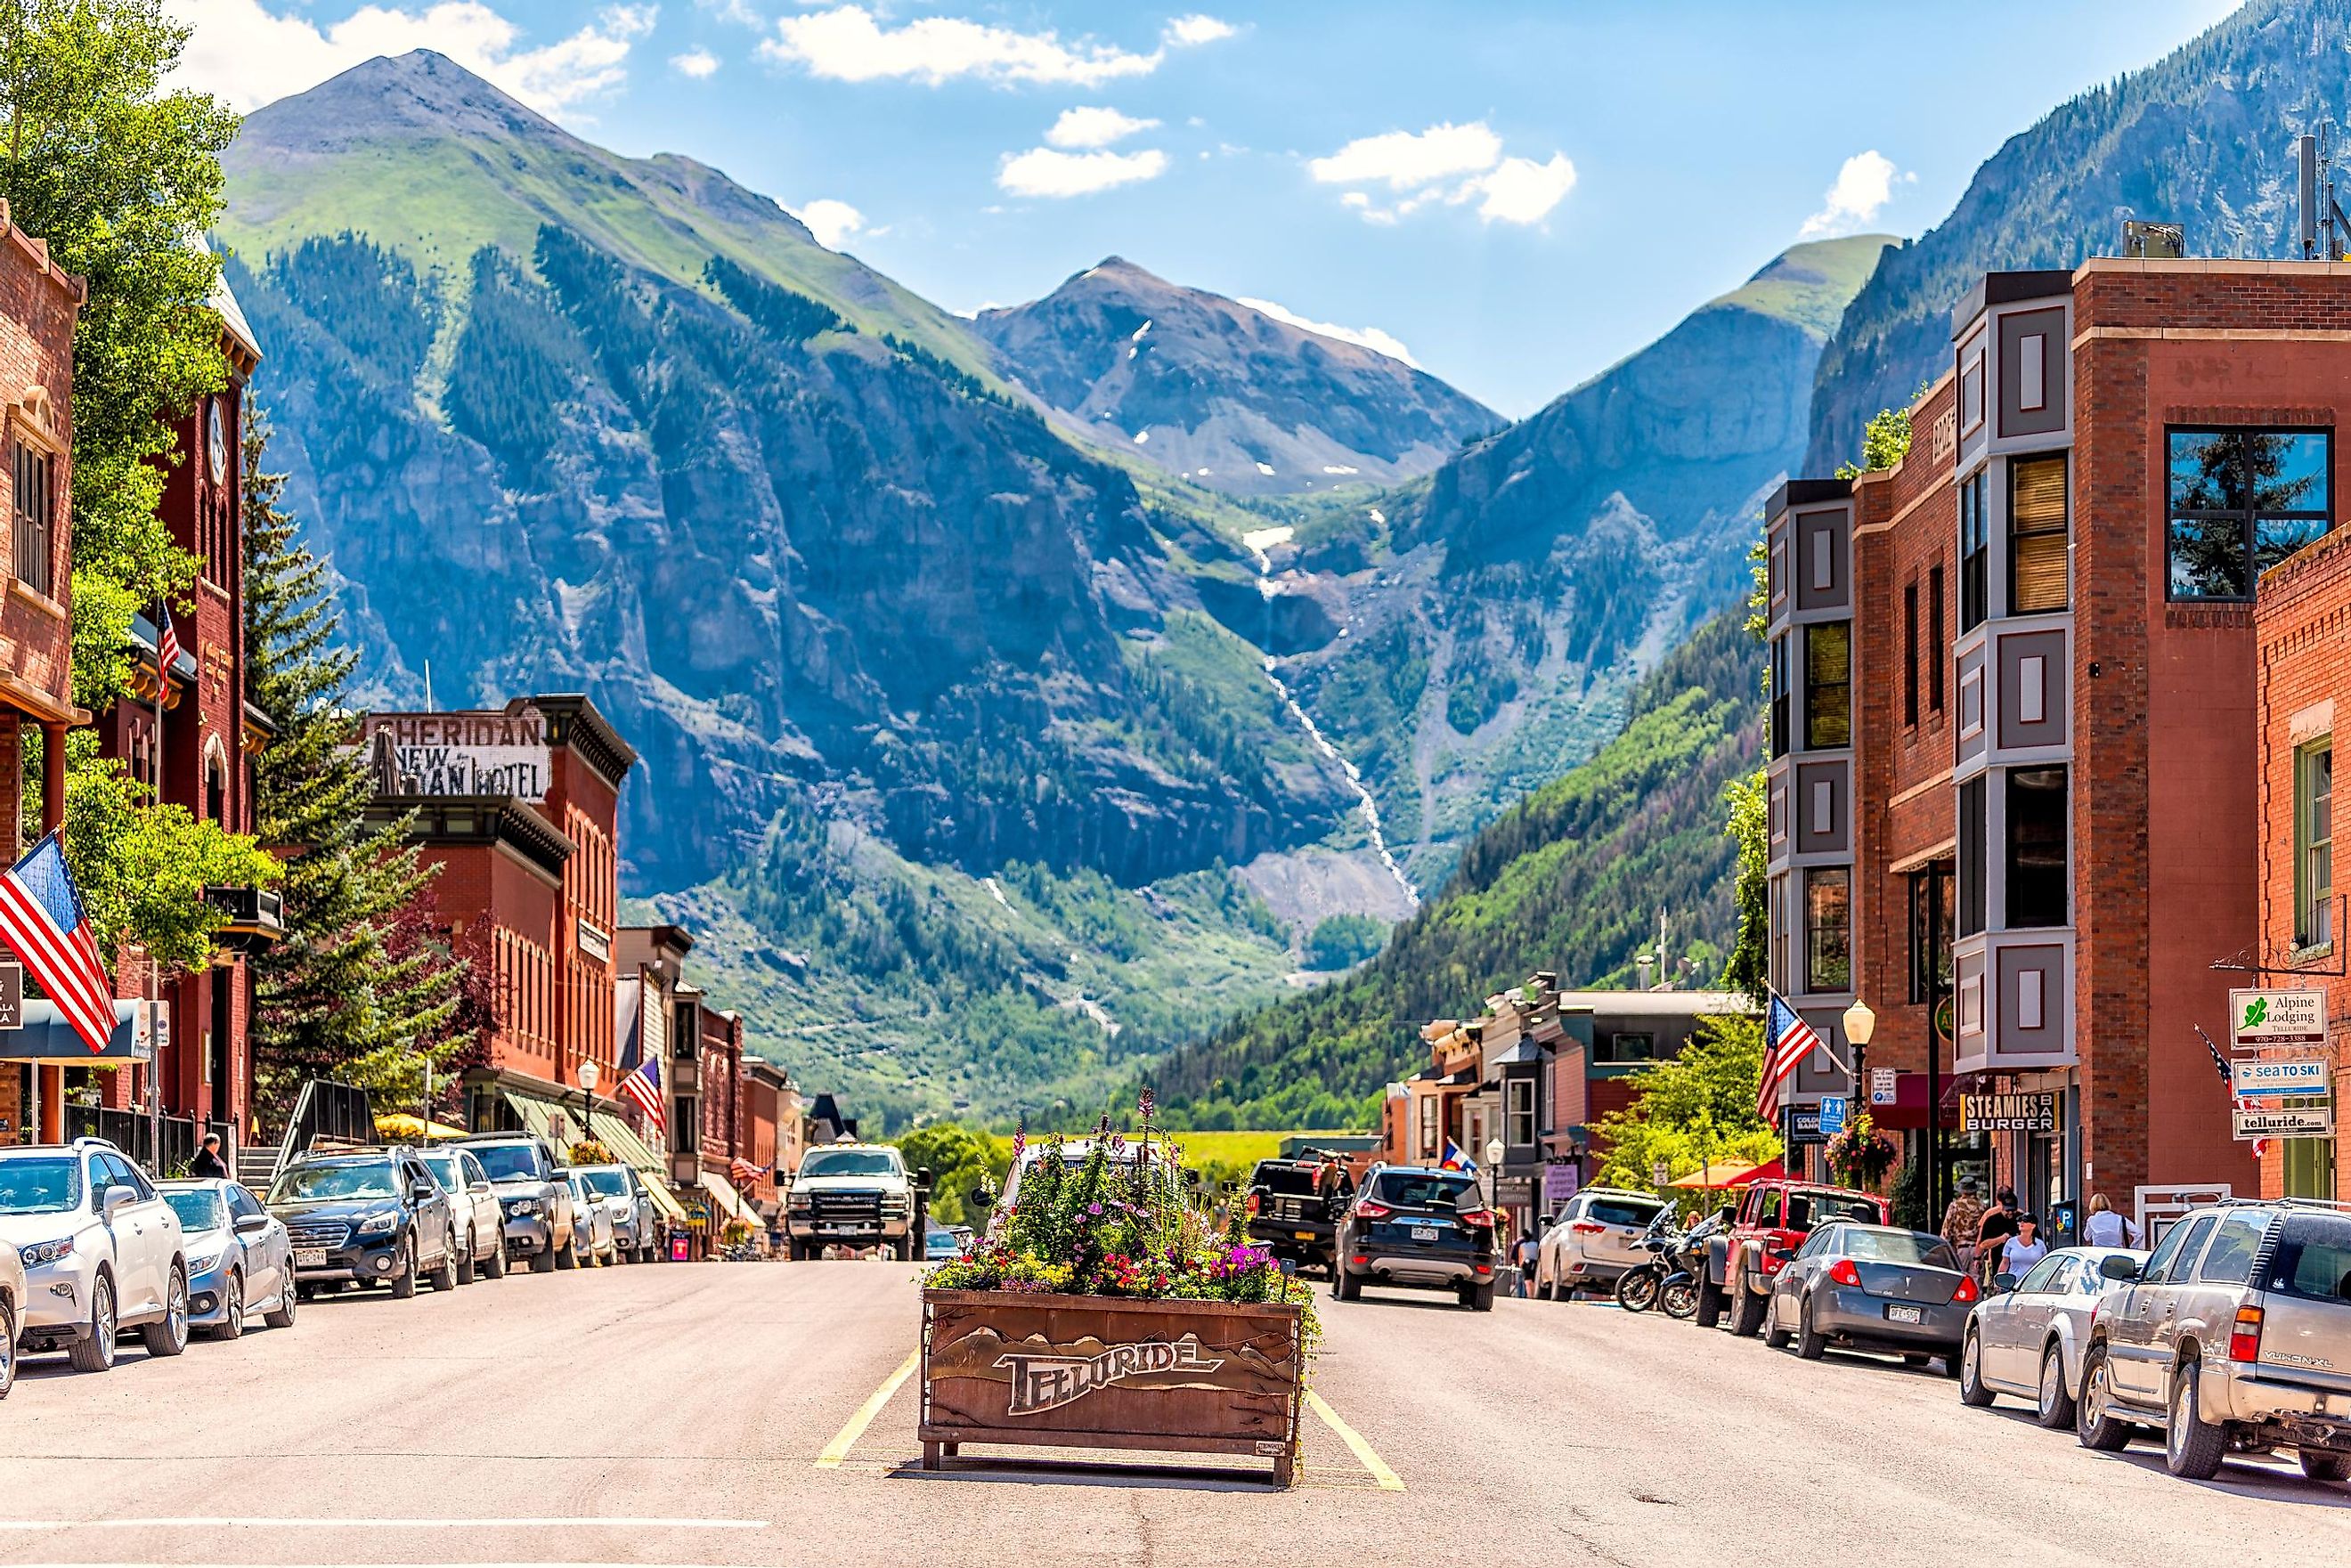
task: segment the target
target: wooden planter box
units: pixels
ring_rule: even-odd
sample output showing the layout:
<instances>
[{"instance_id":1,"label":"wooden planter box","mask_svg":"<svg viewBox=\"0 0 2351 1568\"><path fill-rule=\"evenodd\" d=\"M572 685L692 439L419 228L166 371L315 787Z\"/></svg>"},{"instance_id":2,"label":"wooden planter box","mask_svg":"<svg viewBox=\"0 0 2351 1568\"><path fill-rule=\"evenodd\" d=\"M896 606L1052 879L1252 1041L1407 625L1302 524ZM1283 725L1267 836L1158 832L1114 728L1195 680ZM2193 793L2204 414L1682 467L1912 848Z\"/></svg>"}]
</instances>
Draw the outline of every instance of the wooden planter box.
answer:
<instances>
[{"instance_id":1,"label":"wooden planter box","mask_svg":"<svg viewBox=\"0 0 2351 1568\"><path fill-rule=\"evenodd\" d=\"M924 1469L935 1469L965 1442L1246 1455L1271 1458L1276 1485L1292 1484L1303 1386L1302 1311L1298 1305L1141 1301L1094 1296L925 1289L920 1427Z\"/></svg>"}]
</instances>

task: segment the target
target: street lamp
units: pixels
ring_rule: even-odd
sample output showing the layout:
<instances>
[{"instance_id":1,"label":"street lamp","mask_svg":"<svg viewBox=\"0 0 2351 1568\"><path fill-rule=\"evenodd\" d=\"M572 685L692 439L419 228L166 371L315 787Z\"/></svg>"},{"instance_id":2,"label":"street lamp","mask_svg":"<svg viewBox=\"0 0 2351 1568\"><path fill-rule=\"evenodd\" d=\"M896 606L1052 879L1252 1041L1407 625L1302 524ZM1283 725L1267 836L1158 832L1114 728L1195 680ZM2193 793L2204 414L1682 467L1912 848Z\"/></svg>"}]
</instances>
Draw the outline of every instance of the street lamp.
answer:
<instances>
[{"instance_id":1,"label":"street lamp","mask_svg":"<svg viewBox=\"0 0 2351 1568\"><path fill-rule=\"evenodd\" d=\"M1500 1137L1497 1136L1489 1139L1484 1149L1488 1166L1489 1188L1489 1209L1494 1212L1498 1228L1501 1227L1501 1210L1499 1198L1499 1188L1500 1166L1507 1152L1506 1145Z\"/></svg>"},{"instance_id":2,"label":"street lamp","mask_svg":"<svg viewBox=\"0 0 2351 1568\"><path fill-rule=\"evenodd\" d=\"M578 1075L582 1092L582 1113L580 1141L589 1141L592 1127L592 1097L601 1074L600 1063L591 1058L585 1058L578 1065Z\"/></svg>"},{"instance_id":3,"label":"street lamp","mask_svg":"<svg viewBox=\"0 0 2351 1568\"><path fill-rule=\"evenodd\" d=\"M1876 1015L1865 1001L1857 997L1842 1016L1844 1036L1852 1048L1853 1097L1858 1103L1865 1092L1865 1071L1866 1051L1874 1034Z\"/></svg>"}]
</instances>

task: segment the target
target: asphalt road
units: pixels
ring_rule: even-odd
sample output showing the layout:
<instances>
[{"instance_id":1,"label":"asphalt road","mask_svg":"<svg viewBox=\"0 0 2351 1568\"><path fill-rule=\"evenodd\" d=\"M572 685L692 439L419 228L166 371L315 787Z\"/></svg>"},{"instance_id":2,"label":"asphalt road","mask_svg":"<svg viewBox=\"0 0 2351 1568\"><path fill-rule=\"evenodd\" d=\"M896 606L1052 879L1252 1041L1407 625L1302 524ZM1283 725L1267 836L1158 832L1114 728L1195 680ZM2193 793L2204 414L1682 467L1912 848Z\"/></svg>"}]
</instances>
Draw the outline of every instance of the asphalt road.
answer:
<instances>
[{"instance_id":1,"label":"asphalt road","mask_svg":"<svg viewBox=\"0 0 2351 1568\"><path fill-rule=\"evenodd\" d=\"M1816 1365L1719 1333L1600 1306L1506 1301L1484 1317L1402 1292L1321 1304L1329 1336L1313 1386L1338 1424L1310 1414L1301 1485L1285 1495L1216 1464L1160 1471L1001 1462L977 1449L947 1473L917 1470L912 1383L880 1397L914 1344L915 1290L904 1265L844 1262L640 1267L484 1282L401 1304L371 1294L308 1302L295 1327L153 1362L131 1346L110 1374L78 1377L57 1358L33 1358L0 1413L0 1561L166 1564L587 1563L1019 1564L1496 1562L1631 1564L1881 1563L2300 1564L2339 1558L2351 1536L2351 1489L2309 1484L2289 1462L2231 1463L2206 1486L2174 1480L2151 1446L2103 1457L2032 1425L2020 1406L1970 1412L1941 1374L1836 1354Z\"/></svg>"}]
</instances>

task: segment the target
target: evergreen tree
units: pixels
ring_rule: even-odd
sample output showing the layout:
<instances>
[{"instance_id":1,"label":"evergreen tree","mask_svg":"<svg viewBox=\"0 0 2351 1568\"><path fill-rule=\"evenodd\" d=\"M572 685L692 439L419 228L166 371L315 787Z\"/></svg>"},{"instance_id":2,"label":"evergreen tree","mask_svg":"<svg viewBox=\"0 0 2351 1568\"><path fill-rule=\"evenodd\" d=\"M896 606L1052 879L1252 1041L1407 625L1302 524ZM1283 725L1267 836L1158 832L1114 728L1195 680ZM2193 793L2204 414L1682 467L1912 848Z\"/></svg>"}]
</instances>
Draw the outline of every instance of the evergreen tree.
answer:
<instances>
[{"instance_id":1,"label":"evergreen tree","mask_svg":"<svg viewBox=\"0 0 2351 1568\"><path fill-rule=\"evenodd\" d=\"M303 545L297 521L278 507L285 476L264 471L269 423L257 408L246 418L244 541L250 696L275 729L256 763L256 830L261 841L285 852L285 937L256 961L254 1040L260 1100L282 1116L305 1079L324 1077L361 1085L399 1104L416 1102L428 1059L439 1072L470 1044L480 1020L460 1011L465 967L430 918L434 873L406 837L411 819L371 827L364 818L371 795L355 716L341 701L357 655L338 643L339 621L326 564Z\"/></svg>"}]
</instances>

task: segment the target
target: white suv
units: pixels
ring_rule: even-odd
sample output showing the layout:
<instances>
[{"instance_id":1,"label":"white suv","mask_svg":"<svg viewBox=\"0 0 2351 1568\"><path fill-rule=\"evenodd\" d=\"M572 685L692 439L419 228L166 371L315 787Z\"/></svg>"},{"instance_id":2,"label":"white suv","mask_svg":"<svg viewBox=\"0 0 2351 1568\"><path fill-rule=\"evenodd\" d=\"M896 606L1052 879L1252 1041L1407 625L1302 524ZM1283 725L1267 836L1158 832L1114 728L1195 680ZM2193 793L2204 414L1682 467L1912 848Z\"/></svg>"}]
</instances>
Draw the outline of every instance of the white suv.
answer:
<instances>
[{"instance_id":1,"label":"white suv","mask_svg":"<svg viewBox=\"0 0 2351 1568\"><path fill-rule=\"evenodd\" d=\"M179 1218L148 1179L113 1144L87 1137L68 1145L36 1145L0 1149L0 1242L17 1250L27 1280L18 1335L28 1351L66 1350L76 1371L104 1371L114 1362L117 1333L135 1326L151 1355L177 1355L185 1348L189 1331L189 1288Z\"/></svg>"},{"instance_id":2,"label":"white suv","mask_svg":"<svg viewBox=\"0 0 2351 1568\"><path fill-rule=\"evenodd\" d=\"M1579 1192L1560 1210L1540 1243L1535 1277L1529 1293L1552 1300L1567 1301L1577 1291L1611 1291L1625 1271L1650 1260L1638 1244L1648 1227L1670 1207L1651 1194L1594 1186Z\"/></svg>"}]
</instances>

